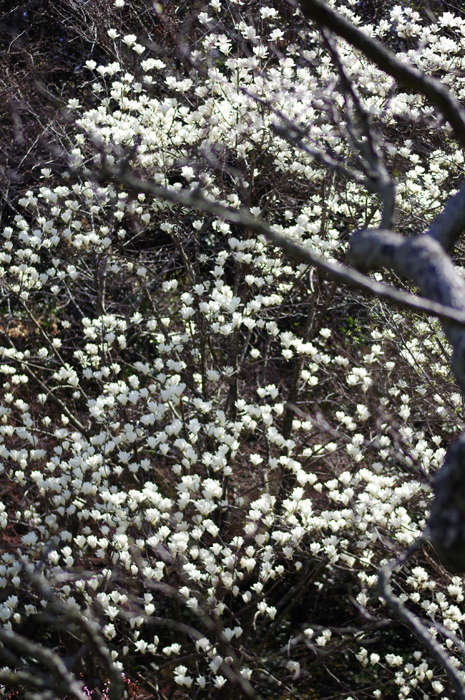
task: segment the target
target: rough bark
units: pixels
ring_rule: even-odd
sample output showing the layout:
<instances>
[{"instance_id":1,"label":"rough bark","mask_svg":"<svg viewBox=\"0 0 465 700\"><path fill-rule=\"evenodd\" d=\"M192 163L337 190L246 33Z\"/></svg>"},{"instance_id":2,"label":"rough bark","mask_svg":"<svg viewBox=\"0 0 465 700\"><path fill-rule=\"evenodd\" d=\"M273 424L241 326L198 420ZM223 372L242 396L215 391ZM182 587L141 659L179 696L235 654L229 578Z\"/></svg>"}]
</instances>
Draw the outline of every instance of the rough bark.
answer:
<instances>
[{"instance_id":1,"label":"rough bark","mask_svg":"<svg viewBox=\"0 0 465 700\"><path fill-rule=\"evenodd\" d=\"M366 273L376 269L385 268L410 281L419 289L421 295L452 310L457 314L456 321L442 318L444 331L452 347L451 367L460 388L465 394L465 326L459 322L465 309L465 281L454 265L449 255L465 228L465 183L449 201L427 230L409 238L405 238L388 230L364 230L355 232L352 236L348 259L355 268ZM456 99L441 82L400 61L393 52L360 30L320 0L300 0L300 7L306 17L316 23L320 30L330 30L358 49L380 69L395 79L400 86L423 96L450 125L458 142L465 143L465 111ZM454 571L465 572L465 435L462 435L450 449L444 464L434 480L435 496L426 533L432 542L443 564Z\"/></svg>"},{"instance_id":2,"label":"rough bark","mask_svg":"<svg viewBox=\"0 0 465 700\"><path fill-rule=\"evenodd\" d=\"M427 232L410 238L405 238L390 231L382 230L357 231L352 236L349 254L350 261L357 268L365 272L381 268L386 268L411 281L418 287L423 296L456 310L461 314L465 309L465 281L454 265L445 248L451 248L461 227L459 212L462 206L463 187L460 196L450 201L444 210ZM454 572L465 572L465 434L451 446L444 464L434 480L434 499L426 533L433 544L443 565ZM444 331L452 347L452 370L461 389L465 393L465 328L460 324L443 320ZM433 229L434 237L429 234Z\"/></svg>"},{"instance_id":3,"label":"rough bark","mask_svg":"<svg viewBox=\"0 0 465 700\"><path fill-rule=\"evenodd\" d=\"M434 483L435 498L431 510L428 527L431 540L443 564L450 570L454 572L465 572L465 438L463 434L450 448L443 466L436 476Z\"/></svg>"}]
</instances>

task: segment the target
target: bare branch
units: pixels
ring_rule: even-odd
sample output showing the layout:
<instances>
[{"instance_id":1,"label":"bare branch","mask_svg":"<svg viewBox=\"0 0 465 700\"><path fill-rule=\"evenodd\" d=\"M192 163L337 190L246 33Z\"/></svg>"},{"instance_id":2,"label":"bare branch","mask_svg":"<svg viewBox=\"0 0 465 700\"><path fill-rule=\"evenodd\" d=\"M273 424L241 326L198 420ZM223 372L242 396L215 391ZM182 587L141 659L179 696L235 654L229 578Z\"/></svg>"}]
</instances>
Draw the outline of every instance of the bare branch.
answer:
<instances>
[{"instance_id":1,"label":"bare branch","mask_svg":"<svg viewBox=\"0 0 465 700\"><path fill-rule=\"evenodd\" d=\"M383 205L383 209L380 227L388 229L392 227L395 210L395 185L385 165L378 146L378 139L371 123L370 116L363 106L355 90L352 82L346 74L338 53L330 37L322 30L323 38L337 70L339 74L346 106L346 125L349 138L352 146L364 159L364 166L367 170L369 178L375 183L373 189L377 192ZM360 126L356 129L351 113L350 102L357 117L357 122ZM361 137L354 132L360 131Z\"/></svg>"},{"instance_id":2,"label":"bare branch","mask_svg":"<svg viewBox=\"0 0 465 700\"><path fill-rule=\"evenodd\" d=\"M274 231L259 219L253 216L247 208L235 209L206 198L200 190L181 192L156 186L137 177L130 172L107 168L99 174L86 173L87 177L92 177L99 180L113 180L122 184L130 191L147 194L221 217L230 222L239 224L256 233L264 236L267 240L280 248L288 255L299 262L314 266L326 272L333 279L389 301L396 305L409 309L418 313L425 313L459 325L465 325L465 310L454 309L440 302L432 301L398 290L376 281L366 275L343 264L330 261L310 249L292 242Z\"/></svg>"},{"instance_id":3,"label":"bare branch","mask_svg":"<svg viewBox=\"0 0 465 700\"><path fill-rule=\"evenodd\" d=\"M109 685L108 694L109 700L120 700L123 684L121 672L115 665L111 657L111 651L99 631L99 625L68 604L59 599L45 577L36 571L27 572L28 577L42 598L49 602L48 609L57 620L64 621L69 625L74 623L82 636L86 639L92 651L103 663L109 679Z\"/></svg>"},{"instance_id":4,"label":"bare branch","mask_svg":"<svg viewBox=\"0 0 465 700\"><path fill-rule=\"evenodd\" d=\"M334 32L360 51L383 71L391 76L405 88L422 95L428 99L451 126L458 142L465 146L465 113L457 99L451 95L444 85L439 81L426 75L415 68L400 61L394 53L350 23L321 0L300 0L300 6L304 16L313 21L320 27L326 28Z\"/></svg>"},{"instance_id":5,"label":"bare branch","mask_svg":"<svg viewBox=\"0 0 465 700\"><path fill-rule=\"evenodd\" d=\"M17 650L20 654L35 659L46 667L52 676L60 686L62 691L65 688L66 692L77 700L86 700L86 696L81 689L80 685L74 676L67 668L60 656L54 652L40 644L33 642L21 635L4 627L0 627L0 642L7 647L12 647ZM43 679L39 679L40 681L39 687L43 687Z\"/></svg>"},{"instance_id":6,"label":"bare branch","mask_svg":"<svg viewBox=\"0 0 465 700\"><path fill-rule=\"evenodd\" d=\"M453 248L458 239L465 230L465 182L452 198L451 197L442 211L434 220L429 227L427 234L433 238L440 242L445 251L450 252Z\"/></svg>"},{"instance_id":7,"label":"bare branch","mask_svg":"<svg viewBox=\"0 0 465 700\"><path fill-rule=\"evenodd\" d=\"M458 272L451 260L438 241L426 235L406 239L389 231L376 230L356 231L352 236L349 257L352 263L359 269L366 271L385 267L413 281L420 289L422 294L428 298L457 310L458 316L465 313L465 280ZM443 317L444 332L454 349L452 368L459 384L465 391L465 361L464 357L465 341L465 331L457 322L450 323Z\"/></svg>"},{"instance_id":8,"label":"bare branch","mask_svg":"<svg viewBox=\"0 0 465 700\"><path fill-rule=\"evenodd\" d=\"M451 657L431 634L428 628L419 618L406 608L400 600L393 594L390 582L393 572L413 554L426 540L425 536L420 536L405 553L392 562L386 565L380 570L378 578L378 592L398 619L402 621L428 650L446 672L459 700L465 700L465 688L461 675L456 669Z\"/></svg>"}]
</instances>

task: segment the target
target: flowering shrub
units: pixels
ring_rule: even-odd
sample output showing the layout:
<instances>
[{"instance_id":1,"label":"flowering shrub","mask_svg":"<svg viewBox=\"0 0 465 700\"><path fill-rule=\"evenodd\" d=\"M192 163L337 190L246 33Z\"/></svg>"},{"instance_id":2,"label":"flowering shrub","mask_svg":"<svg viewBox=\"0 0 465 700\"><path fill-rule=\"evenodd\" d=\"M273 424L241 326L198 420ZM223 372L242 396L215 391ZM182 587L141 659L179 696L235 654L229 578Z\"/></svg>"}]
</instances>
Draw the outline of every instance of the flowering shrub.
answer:
<instances>
[{"instance_id":1,"label":"flowering shrub","mask_svg":"<svg viewBox=\"0 0 465 700\"><path fill-rule=\"evenodd\" d=\"M396 176L396 229L407 236L422 230L443 207L463 173L463 151L422 96L405 92L346 42L325 37L288 5L247 0L211 1L181 33L183 64L175 69L146 39L110 26L107 32L118 60L85 64L93 95L90 106L71 98L70 152L42 171L42 186L24 192L1 238L1 329L0 524L3 530L0 618L6 630L29 636L32 622L43 620L47 633L35 642L79 658L80 640L99 635L86 693L114 671L140 675L140 688L156 697L304 696L314 687L319 696L432 697L449 687L445 673L409 632L395 621L376 589L378 569L411 545L423 532L431 498L430 480L462 426L462 396L450 375L450 354L439 321L399 312L339 285L322 272L290 259L242 222L219 213L246 207L283 238L318 253L327 264L345 260L351 230L382 224L383 172ZM353 3L336 2L337 10L366 33L391 43L400 59L441 78L461 100L465 20L448 12L436 20L397 5L375 26L364 24ZM463 579L446 572L428 546L395 576L399 599L423 618L458 666L465 609ZM12 642L4 683L34 684L22 673L21 649ZM56 633L59 616L73 620L75 636ZM372 121L373 130L365 134L360 113ZM389 273L375 273L376 281L390 280ZM158 187L172 199L155 196ZM69 669L79 679L79 663Z\"/></svg>"}]
</instances>

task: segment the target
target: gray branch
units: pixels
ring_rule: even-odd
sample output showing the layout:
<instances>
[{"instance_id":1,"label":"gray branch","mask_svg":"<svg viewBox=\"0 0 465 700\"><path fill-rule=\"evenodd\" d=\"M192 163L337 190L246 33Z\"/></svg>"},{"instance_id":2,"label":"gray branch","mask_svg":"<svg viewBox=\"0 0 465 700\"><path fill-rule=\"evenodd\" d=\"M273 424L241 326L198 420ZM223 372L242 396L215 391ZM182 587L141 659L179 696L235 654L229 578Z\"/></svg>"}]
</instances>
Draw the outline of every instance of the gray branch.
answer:
<instances>
[{"instance_id":1,"label":"gray branch","mask_svg":"<svg viewBox=\"0 0 465 700\"><path fill-rule=\"evenodd\" d=\"M464 479L465 467L465 435L462 435L450 448L443 466L434 479L435 498L431 510L427 533L445 567L454 572L465 572L465 483Z\"/></svg>"},{"instance_id":2,"label":"gray branch","mask_svg":"<svg viewBox=\"0 0 465 700\"><path fill-rule=\"evenodd\" d=\"M52 690L58 685L62 692L64 691L77 700L86 700L86 697L81 688L80 684L72 673L67 668L65 664L58 654L40 644L38 644L15 632L0 626L0 656L3 656L2 651L4 647L6 654L6 659L11 653L8 648L14 648L19 655L29 657L41 664L49 671L51 684L47 686L46 682L41 675L26 672L26 676L30 675L29 682L33 682L36 687L40 688L47 687Z\"/></svg>"},{"instance_id":3,"label":"gray branch","mask_svg":"<svg viewBox=\"0 0 465 700\"><path fill-rule=\"evenodd\" d=\"M0 670L0 682L12 685L21 683L41 691L48 690L56 697L68 696L78 700L86 700L88 696L84 693L81 683L67 666L64 660L55 651L35 642L16 632L0 625L0 658L15 670L7 669ZM39 568L35 570L25 567L24 574L30 581L41 598L49 602L44 615L52 625L65 625L85 641L86 645L94 655L100 659L104 666L109 681L107 693L109 700L121 700L123 688L123 679L120 671L111 658L111 651L100 633L98 624L89 616L59 598L44 575L40 573Z\"/></svg>"},{"instance_id":4,"label":"gray branch","mask_svg":"<svg viewBox=\"0 0 465 700\"><path fill-rule=\"evenodd\" d=\"M394 595L391 585L391 577L395 569L408 559L425 541L425 537L421 537L413 543L408 551L392 562L386 565L380 570L378 578L378 592L398 619L402 621L428 650L446 672L459 700L465 700L465 689L460 672L455 667L450 655L431 634L428 628L419 618L406 608L400 600Z\"/></svg>"},{"instance_id":5,"label":"gray branch","mask_svg":"<svg viewBox=\"0 0 465 700\"><path fill-rule=\"evenodd\" d=\"M457 311L457 315L462 315L465 311L465 280L459 273L439 242L427 234L407 239L398 234L383 230L356 231L352 236L349 253L349 259L356 268L365 271L382 268L386 268L412 281L419 289L423 296ZM461 388L465 393L465 329L456 323L443 320L444 331L453 348L452 370Z\"/></svg>"},{"instance_id":6,"label":"gray branch","mask_svg":"<svg viewBox=\"0 0 465 700\"><path fill-rule=\"evenodd\" d=\"M403 87L415 93L423 95L439 112L451 126L457 140L461 145L465 147L465 113L458 101L439 80L430 77L410 65L400 61L392 51L351 24L321 0L300 0L300 6L304 16L316 23L319 28L326 28L343 38L351 45L362 52L369 59L383 71L394 78Z\"/></svg>"},{"instance_id":7,"label":"gray branch","mask_svg":"<svg viewBox=\"0 0 465 700\"><path fill-rule=\"evenodd\" d=\"M406 238L388 231L378 230L357 231L352 235L349 258L356 267L365 271L385 267L409 279L419 288L422 295L456 310L461 315L465 310L465 282L440 243L441 227L439 217L435 225L436 239L426 233L412 238ZM465 572L465 436L462 435L450 449L445 462L435 478L434 485L435 497L431 510L427 533L444 565L451 570ZM460 325L443 319L444 331L453 348L452 369L460 387L465 393L465 329Z\"/></svg>"},{"instance_id":8,"label":"gray branch","mask_svg":"<svg viewBox=\"0 0 465 700\"><path fill-rule=\"evenodd\" d=\"M346 265L329 260L309 248L295 243L276 232L257 217L253 216L247 208L236 209L207 198L200 190L196 190L180 192L155 185L136 176L129 171L106 166L98 173L86 171L86 177L103 182L113 181L123 185L128 191L149 194L159 199L165 200L215 216L221 217L228 222L240 224L243 228L260 235L298 262L316 267L326 272L330 278L388 301L397 306L409 309L417 313L423 313L465 326L465 309L461 311L439 302L417 296L378 282L367 275Z\"/></svg>"},{"instance_id":9,"label":"gray branch","mask_svg":"<svg viewBox=\"0 0 465 700\"><path fill-rule=\"evenodd\" d=\"M429 236L440 242L445 251L451 252L454 246L459 238L465 230L465 182L453 197L451 197L442 211L434 220L430 225L427 232Z\"/></svg>"}]
</instances>

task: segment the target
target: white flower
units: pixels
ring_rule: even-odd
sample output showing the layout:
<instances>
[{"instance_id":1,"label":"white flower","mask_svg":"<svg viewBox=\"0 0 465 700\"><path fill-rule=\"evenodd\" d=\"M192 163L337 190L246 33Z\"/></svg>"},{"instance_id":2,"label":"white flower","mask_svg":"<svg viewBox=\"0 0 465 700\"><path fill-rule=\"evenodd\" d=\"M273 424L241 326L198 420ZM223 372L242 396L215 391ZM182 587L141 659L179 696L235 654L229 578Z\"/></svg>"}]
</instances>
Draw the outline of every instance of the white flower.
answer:
<instances>
[{"instance_id":1,"label":"white flower","mask_svg":"<svg viewBox=\"0 0 465 700\"><path fill-rule=\"evenodd\" d=\"M287 670L291 672L293 674L292 676L292 680L295 680L300 677L301 672L300 669L300 663L296 661L289 660L286 664L286 666Z\"/></svg>"},{"instance_id":2,"label":"white flower","mask_svg":"<svg viewBox=\"0 0 465 700\"><path fill-rule=\"evenodd\" d=\"M108 623L110 624L105 625L102 630L104 635L108 640L112 640L116 635L116 631L115 627L113 623Z\"/></svg>"},{"instance_id":3,"label":"white flower","mask_svg":"<svg viewBox=\"0 0 465 700\"><path fill-rule=\"evenodd\" d=\"M128 47L130 47L134 45L137 39L138 38L134 35L130 34L123 37L123 42L127 44Z\"/></svg>"},{"instance_id":4,"label":"white flower","mask_svg":"<svg viewBox=\"0 0 465 700\"><path fill-rule=\"evenodd\" d=\"M444 688L443 684L440 681L436 680L434 681L432 681L431 685L433 689L437 694L441 694L443 692Z\"/></svg>"},{"instance_id":5,"label":"white flower","mask_svg":"<svg viewBox=\"0 0 465 700\"><path fill-rule=\"evenodd\" d=\"M184 685L187 687L191 687L193 680L187 673L188 670L186 666L180 665L175 668L174 673L174 681L179 685Z\"/></svg>"},{"instance_id":6,"label":"white flower","mask_svg":"<svg viewBox=\"0 0 465 700\"><path fill-rule=\"evenodd\" d=\"M410 409L407 405L403 404L400 409L399 408L398 414L403 420L407 420L410 416Z\"/></svg>"},{"instance_id":7,"label":"white flower","mask_svg":"<svg viewBox=\"0 0 465 700\"><path fill-rule=\"evenodd\" d=\"M38 540L38 536L37 535L34 531L30 531L30 532L22 536L22 541L24 545L30 545L32 546L36 544Z\"/></svg>"},{"instance_id":8,"label":"white flower","mask_svg":"<svg viewBox=\"0 0 465 700\"><path fill-rule=\"evenodd\" d=\"M365 421L369 418L370 414L367 407L366 406L362 404L358 404L357 407L357 412L358 416L361 421Z\"/></svg>"}]
</instances>

